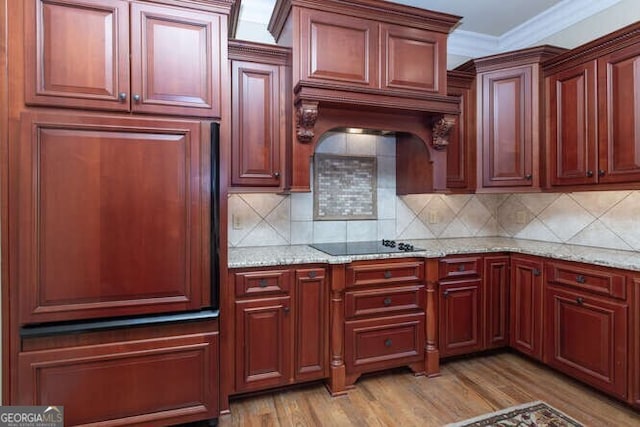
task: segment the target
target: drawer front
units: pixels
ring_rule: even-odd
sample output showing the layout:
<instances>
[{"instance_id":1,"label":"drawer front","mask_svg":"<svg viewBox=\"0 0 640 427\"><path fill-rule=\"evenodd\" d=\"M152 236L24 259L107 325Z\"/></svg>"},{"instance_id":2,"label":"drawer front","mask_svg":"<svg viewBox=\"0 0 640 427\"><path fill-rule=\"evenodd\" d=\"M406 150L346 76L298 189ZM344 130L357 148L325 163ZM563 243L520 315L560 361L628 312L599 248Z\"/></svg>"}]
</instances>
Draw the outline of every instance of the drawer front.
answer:
<instances>
[{"instance_id":1,"label":"drawer front","mask_svg":"<svg viewBox=\"0 0 640 427\"><path fill-rule=\"evenodd\" d=\"M424 356L424 340L425 330L424 313L410 315L364 320L349 321L345 323L345 358L347 373L383 369L400 366L422 360Z\"/></svg>"},{"instance_id":2,"label":"drawer front","mask_svg":"<svg viewBox=\"0 0 640 427\"><path fill-rule=\"evenodd\" d=\"M425 301L424 286L417 286L395 287L384 289L377 289L362 291L347 291L345 294L345 316L348 318L375 315L385 315L404 311L425 309Z\"/></svg>"},{"instance_id":3,"label":"drawer front","mask_svg":"<svg viewBox=\"0 0 640 427\"><path fill-rule=\"evenodd\" d=\"M481 269L481 257L457 257L455 258L444 258L439 261L439 279L479 276Z\"/></svg>"},{"instance_id":4,"label":"drawer front","mask_svg":"<svg viewBox=\"0 0 640 427\"><path fill-rule=\"evenodd\" d=\"M598 295L603 295L623 300L627 299L626 279L625 275L615 272L563 263L547 263L546 277L548 282L554 284L567 286Z\"/></svg>"},{"instance_id":5,"label":"drawer front","mask_svg":"<svg viewBox=\"0 0 640 427\"><path fill-rule=\"evenodd\" d=\"M422 281L424 277L424 262L420 261L407 261L407 262L359 264L351 265L347 267L347 276L346 287L374 285L383 285L393 283L411 282Z\"/></svg>"},{"instance_id":6,"label":"drawer front","mask_svg":"<svg viewBox=\"0 0 640 427\"><path fill-rule=\"evenodd\" d=\"M234 276L236 296L247 296L271 294L287 294L290 289L290 275L289 270L263 270L261 271L256 271L234 272Z\"/></svg>"}]
</instances>

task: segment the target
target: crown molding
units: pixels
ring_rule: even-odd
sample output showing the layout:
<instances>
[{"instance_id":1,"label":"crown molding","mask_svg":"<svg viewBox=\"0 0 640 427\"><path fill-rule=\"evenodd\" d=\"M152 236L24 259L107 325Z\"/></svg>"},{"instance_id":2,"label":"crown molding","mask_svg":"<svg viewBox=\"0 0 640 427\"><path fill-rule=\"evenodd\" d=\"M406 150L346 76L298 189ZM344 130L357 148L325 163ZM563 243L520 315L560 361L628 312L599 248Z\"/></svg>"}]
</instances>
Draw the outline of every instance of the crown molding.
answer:
<instances>
[{"instance_id":1,"label":"crown molding","mask_svg":"<svg viewBox=\"0 0 640 427\"><path fill-rule=\"evenodd\" d=\"M475 58L528 47L535 45L540 41L598 13L618 3L622 0L565 0L552 7L498 37L484 34L461 30L455 30L450 34L448 42L448 53L451 54Z\"/></svg>"}]
</instances>

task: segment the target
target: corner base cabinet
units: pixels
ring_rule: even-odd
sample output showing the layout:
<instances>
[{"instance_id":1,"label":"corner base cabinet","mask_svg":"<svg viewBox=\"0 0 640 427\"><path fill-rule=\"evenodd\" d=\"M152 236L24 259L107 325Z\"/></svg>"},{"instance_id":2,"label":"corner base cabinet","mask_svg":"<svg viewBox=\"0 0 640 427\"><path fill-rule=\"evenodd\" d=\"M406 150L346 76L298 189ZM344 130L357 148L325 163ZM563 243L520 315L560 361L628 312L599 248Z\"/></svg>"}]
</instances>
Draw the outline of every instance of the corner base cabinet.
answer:
<instances>
[{"instance_id":1,"label":"corner base cabinet","mask_svg":"<svg viewBox=\"0 0 640 427\"><path fill-rule=\"evenodd\" d=\"M540 360L542 359L542 331L543 299L543 278L542 274L543 260L536 257L524 256L511 256L510 322L510 346L524 354Z\"/></svg>"}]
</instances>

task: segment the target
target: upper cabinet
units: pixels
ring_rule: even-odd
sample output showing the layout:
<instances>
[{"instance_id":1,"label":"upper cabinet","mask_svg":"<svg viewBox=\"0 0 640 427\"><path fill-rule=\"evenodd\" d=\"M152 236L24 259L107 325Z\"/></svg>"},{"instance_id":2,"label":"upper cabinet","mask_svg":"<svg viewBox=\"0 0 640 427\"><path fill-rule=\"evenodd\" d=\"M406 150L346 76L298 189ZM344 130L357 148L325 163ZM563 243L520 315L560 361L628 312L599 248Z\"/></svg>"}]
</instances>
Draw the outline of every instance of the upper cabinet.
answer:
<instances>
[{"instance_id":1,"label":"upper cabinet","mask_svg":"<svg viewBox=\"0 0 640 427\"><path fill-rule=\"evenodd\" d=\"M564 49L547 46L542 46L474 60L478 72L477 81L478 89L478 190L534 191L540 188L541 178L539 157L541 141L540 119L542 112L540 98L542 84L540 74L541 62L563 52Z\"/></svg>"},{"instance_id":2,"label":"upper cabinet","mask_svg":"<svg viewBox=\"0 0 640 427\"><path fill-rule=\"evenodd\" d=\"M622 185L640 181L640 133L637 129L637 124L640 120L640 98L637 94L640 83L640 25L635 24L561 55L545 64L547 113L547 172L550 186L573 186L577 189L586 189L585 184L613 185L606 188L618 188Z\"/></svg>"},{"instance_id":3,"label":"upper cabinet","mask_svg":"<svg viewBox=\"0 0 640 427\"><path fill-rule=\"evenodd\" d=\"M290 66L290 49L281 47L247 42L231 41L229 45L229 56L231 64L232 133L231 156L231 186L245 190L249 187L262 188L271 191L282 189L282 169L285 163L285 143L290 134L288 125L290 108L286 102L289 98Z\"/></svg>"},{"instance_id":4,"label":"upper cabinet","mask_svg":"<svg viewBox=\"0 0 640 427\"><path fill-rule=\"evenodd\" d=\"M221 117L221 81L222 65L226 66L226 17L223 12L216 13L215 5L203 5L208 11L199 11L175 7L122 0L30 0L25 3L26 82L25 82L26 104L74 108L207 117Z\"/></svg>"},{"instance_id":5,"label":"upper cabinet","mask_svg":"<svg viewBox=\"0 0 640 427\"><path fill-rule=\"evenodd\" d=\"M473 192L475 188L476 133L475 92L473 87L475 80L475 72L466 69L467 63L457 69L448 72L448 95L460 97L460 115L450 134L447 149L447 189L453 192Z\"/></svg>"}]
</instances>

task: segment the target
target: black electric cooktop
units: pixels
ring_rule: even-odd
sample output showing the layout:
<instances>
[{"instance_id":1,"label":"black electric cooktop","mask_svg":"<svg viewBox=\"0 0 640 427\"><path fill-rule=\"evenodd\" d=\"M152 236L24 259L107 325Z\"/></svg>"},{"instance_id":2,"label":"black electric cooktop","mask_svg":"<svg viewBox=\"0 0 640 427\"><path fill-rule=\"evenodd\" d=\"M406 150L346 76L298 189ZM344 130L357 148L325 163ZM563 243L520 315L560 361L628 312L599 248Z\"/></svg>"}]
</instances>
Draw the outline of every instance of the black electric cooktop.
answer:
<instances>
[{"instance_id":1,"label":"black electric cooktop","mask_svg":"<svg viewBox=\"0 0 640 427\"><path fill-rule=\"evenodd\" d=\"M378 241L348 242L330 243L321 243L311 244L310 246L321 251L333 256L348 255L358 255L375 254L396 253L422 251L424 249L416 248L410 244L402 242L398 242L391 240L380 240Z\"/></svg>"}]
</instances>

